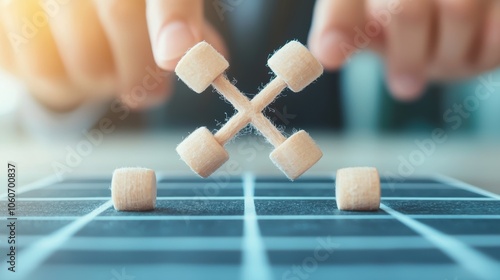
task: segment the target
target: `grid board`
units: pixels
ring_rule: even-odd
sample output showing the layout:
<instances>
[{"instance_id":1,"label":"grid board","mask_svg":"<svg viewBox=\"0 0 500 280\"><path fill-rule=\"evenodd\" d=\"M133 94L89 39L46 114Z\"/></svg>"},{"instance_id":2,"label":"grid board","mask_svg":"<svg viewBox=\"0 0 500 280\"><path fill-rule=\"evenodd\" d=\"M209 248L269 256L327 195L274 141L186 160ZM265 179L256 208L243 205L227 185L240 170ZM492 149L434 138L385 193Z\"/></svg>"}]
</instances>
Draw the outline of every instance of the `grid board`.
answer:
<instances>
[{"instance_id":1,"label":"grid board","mask_svg":"<svg viewBox=\"0 0 500 280\"><path fill-rule=\"evenodd\" d=\"M430 178L411 178L395 184L382 180L382 208L376 212L345 212L337 210L335 202L334 177L309 177L290 182L280 178L256 178L250 173L238 178L226 178L222 182L194 178L158 177L158 197L156 210L151 212L116 212L110 200L110 178L68 179L60 182L50 179L27 186L17 197L17 223L18 269L16 273L7 272L5 263L7 257L2 253L0 279L104 279L108 280L159 279L260 279L441 279L500 279L500 200L498 196L454 180L442 177ZM6 230L0 231L0 252L7 251ZM5 194L0 201L0 209L6 209ZM6 214L2 212L2 221L6 221Z\"/></svg>"}]
</instances>

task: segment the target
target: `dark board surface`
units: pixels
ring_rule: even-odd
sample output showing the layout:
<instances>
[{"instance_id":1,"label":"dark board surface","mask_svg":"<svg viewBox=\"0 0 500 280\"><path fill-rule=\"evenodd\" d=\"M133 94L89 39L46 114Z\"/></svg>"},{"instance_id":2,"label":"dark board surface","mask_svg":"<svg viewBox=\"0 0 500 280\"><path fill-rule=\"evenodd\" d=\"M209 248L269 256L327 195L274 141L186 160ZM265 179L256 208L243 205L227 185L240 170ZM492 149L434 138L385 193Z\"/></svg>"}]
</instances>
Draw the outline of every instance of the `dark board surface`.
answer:
<instances>
[{"instance_id":1,"label":"dark board surface","mask_svg":"<svg viewBox=\"0 0 500 280\"><path fill-rule=\"evenodd\" d=\"M411 178L395 184L383 181L381 210L373 212L346 212L337 210L335 201L334 177L309 177L292 182L276 177L255 177L248 173L240 178L232 177L220 182L195 178L165 177L159 176L157 208L150 212L116 212L110 201L110 178L75 178L32 185L17 195L17 273L8 272L6 266L7 230L0 231L1 270L0 279L104 279L109 280L160 279L291 279L438 279L442 280L483 279L500 279L500 201L497 196L454 180L443 178ZM4 230L8 221L4 210L1 215ZM0 209L7 209L5 195L0 201Z\"/></svg>"}]
</instances>

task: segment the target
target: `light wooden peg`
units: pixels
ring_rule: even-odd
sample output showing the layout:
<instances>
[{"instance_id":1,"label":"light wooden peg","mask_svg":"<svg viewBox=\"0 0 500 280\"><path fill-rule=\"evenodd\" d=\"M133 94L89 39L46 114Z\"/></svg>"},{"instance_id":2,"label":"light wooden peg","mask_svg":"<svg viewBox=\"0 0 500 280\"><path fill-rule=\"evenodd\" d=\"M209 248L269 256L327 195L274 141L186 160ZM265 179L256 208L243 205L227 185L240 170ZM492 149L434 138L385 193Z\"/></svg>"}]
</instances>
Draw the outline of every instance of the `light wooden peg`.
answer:
<instances>
[{"instance_id":1,"label":"light wooden peg","mask_svg":"<svg viewBox=\"0 0 500 280\"><path fill-rule=\"evenodd\" d=\"M157 191L156 182L156 176L154 170L143 168L121 168L115 170L113 174L111 186L112 200L115 209L121 211L149 211L155 209Z\"/></svg>"},{"instance_id":2,"label":"light wooden peg","mask_svg":"<svg viewBox=\"0 0 500 280\"><path fill-rule=\"evenodd\" d=\"M223 74L229 65L222 55L221 55L206 42L201 42L187 52L179 62L175 70L180 79L196 92L203 92L210 84L227 100L231 103L238 112L219 130L213 135L205 128L200 128L191 134L177 147L177 151L183 160L198 174L203 177L207 177L218 169L229 157L223 146L250 122L275 148L270 157L275 165L279 168L292 180L300 176L322 157L322 152L309 135L304 131L299 131L288 139L261 112L287 87L296 92L300 91L320 76L323 71L322 66L303 45L296 41L292 41L276 52L268 61L268 65L277 76L267 84L264 89L251 100L241 93Z\"/></svg>"},{"instance_id":3,"label":"light wooden peg","mask_svg":"<svg viewBox=\"0 0 500 280\"><path fill-rule=\"evenodd\" d=\"M337 206L340 210L363 211L374 211L379 209L380 205L380 199L381 195L379 174L376 168L370 167L355 167L351 168L345 168L337 170L336 179L336 200Z\"/></svg>"}]
</instances>

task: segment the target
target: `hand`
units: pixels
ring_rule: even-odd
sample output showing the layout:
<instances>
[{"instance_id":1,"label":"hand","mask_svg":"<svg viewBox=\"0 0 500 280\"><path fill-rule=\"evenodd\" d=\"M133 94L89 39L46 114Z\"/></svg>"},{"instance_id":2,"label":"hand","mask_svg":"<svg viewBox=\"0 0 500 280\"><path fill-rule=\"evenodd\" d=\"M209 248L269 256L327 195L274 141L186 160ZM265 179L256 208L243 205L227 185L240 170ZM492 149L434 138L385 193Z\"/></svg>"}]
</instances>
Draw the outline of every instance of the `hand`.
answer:
<instances>
[{"instance_id":1,"label":"hand","mask_svg":"<svg viewBox=\"0 0 500 280\"><path fill-rule=\"evenodd\" d=\"M177 62L186 50L202 40L207 40L223 53L224 47L221 38L211 26L205 22L203 15L203 0L46 0L2 1L0 12L0 66L23 81L38 100L54 110L69 110L90 99L107 99L116 94L125 104L134 109L144 108L158 103L168 97L171 81L169 71L173 70Z\"/></svg>"},{"instance_id":2,"label":"hand","mask_svg":"<svg viewBox=\"0 0 500 280\"><path fill-rule=\"evenodd\" d=\"M496 67L500 65L500 0L348 0L318 0L309 39L310 48L328 70L338 69L354 51L365 48L369 48L379 53L386 62L388 84L394 96L402 100L412 100L420 96L428 80L447 80L468 77Z\"/></svg>"}]
</instances>

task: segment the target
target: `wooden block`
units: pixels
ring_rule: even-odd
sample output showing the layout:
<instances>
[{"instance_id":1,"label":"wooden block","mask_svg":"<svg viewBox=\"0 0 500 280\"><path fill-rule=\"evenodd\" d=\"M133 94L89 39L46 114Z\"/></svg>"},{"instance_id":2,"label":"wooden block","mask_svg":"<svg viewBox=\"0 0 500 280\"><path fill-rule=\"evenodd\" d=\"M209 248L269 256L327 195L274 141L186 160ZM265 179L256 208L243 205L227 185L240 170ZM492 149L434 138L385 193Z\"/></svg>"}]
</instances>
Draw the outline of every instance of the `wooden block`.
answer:
<instances>
[{"instance_id":1,"label":"wooden block","mask_svg":"<svg viewBox=\"0 0 500 280\"><path fill-rule=\"evenodd\" d=\"M195 92L200 93L209 87L211 83L229 67L229 64L225 58L215 50L212 46L205 42L200 42L188 51L181 59L176 66L175 71L179 78Z\"/></svg>"},{"instance_id":2,"label":"wooden block","mask_svg":"<svg viewBox=\"0 0 500 280\"><path fill-rule=\"evenodd\" d=\"M380 205L381 190L380 189L380 179L377 169L372 167L355 167L351 168L338 169L336 176L336 200L338 209L342 210L361 211L375 211L379 209Z\"/></svg>"},{"instance_id":3,"label":"wooden block","mask_svg":"<svg viewBox=\"0 0 500 280\"><path fill-rule=\"evenodd\" d=\"M319 77L323 72L323 68L319 61L311 54L307 48L297 41L291 41L275 53L268 61L268 65L277 76L284 80L290 89L295 92L299 92Z\"/></svg>"},{"instance_id":4,"label":"wooden block","mask_svg":"<svg viewBox=\"0 0 500 280\"><path fill-rule=\"evenodd\" d=\"M122 168L114 170L111 186L112 200L115 209L121 211L149 211L155 209L157 191L156 184L156 176L154 170L143 168Z\"/></svg>"},{"instance_id":5,"label":"wooden block","mask_svg":"<svg viewBox=\"0 0 500 280\"><path fill-rule=\"evenodd\" d=\"M207 178L229 159L229 155L222 145L218 143L212 133L205 127L200 127L192 133L177 146L176 151L184 162L195 172L202 177Z\"/></svg>"},{"instance_id":6,"label":"wooden block","mask_svg":"<svg viewBox=\"0 0 500 280\"><path fill-rule=\"evenodd\" d=\"M286 141L280 145L270 154L270 158L277 167L284 172L287 177L292 180L296 179L316 163L323 155L321 151L314 141L307 132L302 130L289 137Z\"/></svg>"}]
</instances>

